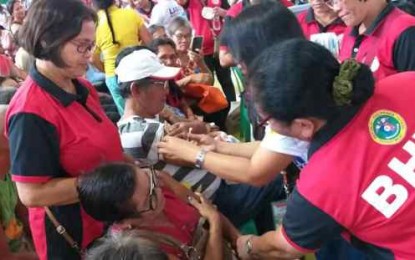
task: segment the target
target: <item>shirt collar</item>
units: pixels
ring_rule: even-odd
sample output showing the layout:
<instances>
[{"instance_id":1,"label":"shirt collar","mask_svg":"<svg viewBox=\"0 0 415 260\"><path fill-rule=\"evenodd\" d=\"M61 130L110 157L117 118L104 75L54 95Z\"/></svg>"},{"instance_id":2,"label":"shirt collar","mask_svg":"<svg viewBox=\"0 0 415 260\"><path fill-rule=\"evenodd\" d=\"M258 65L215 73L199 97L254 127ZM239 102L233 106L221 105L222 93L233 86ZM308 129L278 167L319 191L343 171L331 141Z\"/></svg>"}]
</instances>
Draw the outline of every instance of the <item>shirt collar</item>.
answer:
<instances>
[{"instance_id":1,"label":"shirt collar","mask_svg":"<svg viewBox=\"0 0 415 260\"><path fill-rule=\"evenodd\" d=\"M49 79L40 73L37 69L35 65L30 69L30 75L32 79L36 82L38 86L58 100L65 108L75 101L77 101L83 104L87 104L86 103L89 93L88 89L81 84L78 80L74 79L73 82L75 86L76 91L76 95L69 93L65 91Z\"/></svg>"},{"instance_id":2,"label":"shirt collar","mask_svg":"<svg viewBox=\"0 0 415 260\"><path fill-rule=\"evenodd\" d=\"M368 27L364 33L364 35L368 36L372 34L385 19L388 15L388 14L392 12L395 8L391 3L388 3L386 7L381 11L375 19L373 23ZM351 36L356 37L359 35L359 26L354 27L351 32Z\"/></svg>"},{"instance_id":3,"label":"shirt collar","mask_svg":"<svg viewBox=\"0 0 415 260\"><path fill-rule=\"evenodd\" d=\"M310 147L308 151L308 159L320 148L338 133L347 125L358 112L360 110L361 106L357 107L351 107L353 108L348 107L347 109L342 109L328 120L326 124L316 133L311 142Z\"/></svg>"}]
</instances>

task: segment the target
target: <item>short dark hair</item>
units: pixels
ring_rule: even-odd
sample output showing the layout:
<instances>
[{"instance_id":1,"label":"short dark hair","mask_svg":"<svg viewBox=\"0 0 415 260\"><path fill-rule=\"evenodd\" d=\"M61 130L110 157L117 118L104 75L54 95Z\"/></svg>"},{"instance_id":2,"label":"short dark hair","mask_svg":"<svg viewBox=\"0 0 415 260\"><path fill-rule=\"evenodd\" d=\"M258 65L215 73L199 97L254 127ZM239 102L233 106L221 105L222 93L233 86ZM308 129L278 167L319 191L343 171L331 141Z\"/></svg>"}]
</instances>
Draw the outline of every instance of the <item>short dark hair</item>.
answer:
<instances>
[{"instance_id":1,"label":"short dark hair","mask_svg":"<svg viewBox=\"0 0 415 260\"><path fill-rule=\"evenodd\" d=\"M111 34L112 39L112 43L115 45L119 45L119 43L116 39L114 30L111 19L110 14L109 16L108 8L116 2L113 0L93 0L93 3L95 7L99 10L104 10L106 18Z\"/></svg>"},{"instance_id":2,"label":"short dark hair","mask_svg":"<svg viewBox=\"0 0 415 260\"><path fill-rule=\"evenodd\" d=\"M8 105L10 102L12 98L15 94L17 90L15 87L11 87L3 86L4 87L0 87L0 104L3 105Z\"/></svg>"},{"instance_id":3,"label":"short dark hair","mask_svg":"<svg viewBox=\"0 0 415 260\"><path fill-rule=\"evenodd\" d=\"M169 45L175 50L176 50L176 46L172 39L165 37L161 37L163 38L158 38L151 41L148 46L149 46L150 49L157 54L158 52L158 47L160 46Z\"/></svg>"},{"instance_id":4,"label":"short dark hair","mask_svg":"<svg viewBox=\"0 0 415 260\"><path fill-rule=\"evenodd\" d=\"M292 38L305 38L302 30L294 14L279 2L267 2L256 5L250 6L245 9L235 18L226 23L221 35L221 40L223 44L228 46L232 54L236 61L241 61L248 65L262 51L273 44Z\"/></svg>"},{"instance_id":5,"label":"short dark hair","mask_svg":"<svg viewBox=\"0 0 415 260\"><path fill-rule=\"evenodd\" d=\"M135 206L131 200L136 188L136 173L135 166L127 163L113 163L101 166L90 172L79 177L77 183L77 189L80 202L84 210L90 215L97 220L111 223L123 220L124 218L138 217Z\"/></svg>"},{"instance_id":6,"label":"short dark hair","mask_svg":"<svg viewBox=\"0 0 415 260\"><path fill-rule=\"evenodd\" d=\"M63 67L66 65L61 57L61 51L65 43L74 38L81 32L83 21L91 21L96 22L97 18L96 13L79 0L67 0L63 1L49 0L36 0L29 9L28 15L19 32L19 45L35 58L51 61L58 67Z\"/></svg>"},{"instance_id":7,"label":"short dark hair","mask_svg":"<svg viewBox=\"0 0 415 260\"><path fill-rule=\"evenodd\" d=\"M332 54L324 47L304 39L291 39L275 45L263 51L259 57L253 61L248 71L249 78L248 85L253 88L255 98L265 113L282 122L291 123L293 119L304 117L313 117L328 120L340 112L359 107L373 94L374 86L374 80L370 70L366 65L361 64L356 76L352 81L353 89L350 105L336 105L333 95L333 84L335 77L339 74L340 64Z\"/></svg>"},{"instance_id":8,"label":"short dark hair","mask_svg":"<svg viewBox=\"0 0 415 260\"><path fill-rule=\"evenodd\" d=\"M134 80L136 81L121 82L119 85L120 95L124 98L128 98L131 94L131 89L130 87L133 83L138 86L146 86L150 85L149 78L144 78L146 79ZM135 51L136 51L144 49L152 51L151 49L145 46L141 46L137 45L137 46L128 47L123 49L117 56L115 64L116 68L117 67L123 58Z\"/></svg>"},{"instance_id":9,"label":"short dark hair","mask_svg":"<svg viewBox=\"0 0 415 260\"><path fill-rule=\"evenodd\" d=\"M150 34L152 34L158 30L159 29L164 29L164 26L158 24L155 24L151 25L147 28Z\"/></svg>"}]
</instances>

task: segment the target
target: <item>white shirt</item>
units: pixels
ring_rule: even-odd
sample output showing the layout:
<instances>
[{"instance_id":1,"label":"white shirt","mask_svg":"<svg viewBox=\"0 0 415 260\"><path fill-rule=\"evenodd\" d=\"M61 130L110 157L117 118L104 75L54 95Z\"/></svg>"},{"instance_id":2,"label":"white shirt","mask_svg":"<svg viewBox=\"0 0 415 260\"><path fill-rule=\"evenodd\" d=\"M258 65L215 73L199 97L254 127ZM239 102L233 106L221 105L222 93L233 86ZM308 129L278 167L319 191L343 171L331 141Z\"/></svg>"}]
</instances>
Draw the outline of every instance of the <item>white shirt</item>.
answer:
<instances>
[{"instance_id":1,"label":"white shirt","mask_svg":"<svg viewBox=\"0 0 415 260\"><path fill-rule=\"evenodd\" d=\"M290 155L299 158L305 162L309 161L307 157L308 149L310 144L309 142L300 140L295 138L282 135L274 131L267 125L265 136L261 142L260 146L268 150L279 153Z\"/></svg>"},{"instance_id":2,"label":"white shirt","mask_svg":"<svg viewBox=\"0 0 415 260\"><path fill-rule=\"evenodd\" d=\"M154 7L152 11L150 21L150 25L160 25L166 27L171 21L174 18L179 16L187 19L187 16L185 10L174 0L160 0Z\"/></svg>"}]
</instances>

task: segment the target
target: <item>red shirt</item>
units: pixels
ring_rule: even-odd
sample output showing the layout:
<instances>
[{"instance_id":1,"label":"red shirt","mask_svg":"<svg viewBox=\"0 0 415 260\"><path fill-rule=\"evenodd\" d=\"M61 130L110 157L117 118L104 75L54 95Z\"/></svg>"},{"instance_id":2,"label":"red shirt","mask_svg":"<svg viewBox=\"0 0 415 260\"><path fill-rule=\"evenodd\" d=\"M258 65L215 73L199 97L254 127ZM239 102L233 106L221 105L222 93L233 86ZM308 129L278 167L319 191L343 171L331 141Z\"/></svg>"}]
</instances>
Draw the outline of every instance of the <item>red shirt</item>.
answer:
<instances>
[{"instance_id":1,"label":"red shirt","mask_svg":"<svg viewBox=\"0 0 415 260\"><path fill-rule=\"evenodd\" d=\"M306 38L310 40L311 36L311 35L316 34L330 32L332 32L339 36L342 35L347 27L346 26L340 18L339 18L335 20L330 24L326 26L323 26L315 19L314 14L312 8L308 9L308 10L301 13L297 16L297 18L303 31Z\"/></svg>"},{"instance_id":2,"label":"red shirt","mask_svg":"<svg viewBox=\"0 0 415 260\"><path fill-rule=\"evenodd\" d=\"M3 77L10 77L11 70L12 66L12 62L8 57L4 55L0 55L0 76Z\"/></svg>"},{"instance_id":3,"label":"red shirt","mask_svg":"<svg viewBox=\"0 0 415 260\"><path fill-rule=\"evenodd\" d=\"M91 84L82 79L74 80L77 94L73 95L66 92L33 68L29 76L18 90L10 104L6 116L6 133L9 139L10 149L12 179L17 182L26 183L45 183L55 178L61 178L76 177L106 162L123 161L123 154L121 144L116 126L107 118L99 102L97 93ZM29 211L29 220L36 251L40 259L58 259L62 257L77 259L77 254L57 232L45 213L43 207L31 207ZM102 234L103 225L90 217L84 212L79 203L50 207L51 211L72 237L83 248Z\"/></svg>"},{"instance_id":4,"label":"red shirt","mask_svg":"<svg viewBox=\"0 0 415 260\"><path fill-rule=\"evenodd\" d=\"M394 63L394 46L397 40L404 31L410 27L415 26L415 17L405 13L398 9L388 5L384 11L380 14L381 18L377 23L368 28L364 34L359 35L358 28L349 28L345 31L340 51L339 57L340 61L350 58L354 58L358 61L364 63L370 67L376 79L378 80L390 75L397 73Z\"/></svg>"},{"instance_id":5,"label":"red shirt","mask_svg":"<svg viewBox=\"0 0 415 260\"><path fill-rule=\"evenodd\" d=\"M223 24L223 20L224 19L220 18L214 22L217 22L218 30L213 30L213 21L207 20L201 16L203 6L201 0L189 0L187 9L192 26L195 31L195 35L199 36L203 36L203 41L202 50L204 55L212 55L214 52L214 37L220 34ZM222 7L222 2L227 0L207 0L205 6L210 7Z\"/></svg>"},{"instance_id":6,"label":"red shirt","mask_svg":"<svg viewBox=\"0 0 415 260\"><path fill-rule=\"evenodd\" d=\"M163 211L169 221L168 225L154 223L154 226L146 226L140 227L144 230L147 230L166 235L168 235L186 245L191 245L192 243L193 235L197 227L200 217L200 215L195 208L179 199L171 190L164 188L162 189L165 200L165 207ZM161 245L161 249L168 254L177 256L180 259L185 259L182 251L177 248L165 245ZM114 225L114 229L117 230L117 225Z\"/></svg>"},{"instance_id":7,"label":"red shirt","mask_svg":"<svg viewBox=\"0 0 415 260\"><path fill-rule=\"evenodd\" d=\"M310 148L313 152L297 183L297 192L290 199L283 225L285 237L294 247L305 252L315 250L337 232L345 231L352 235L352 243L360 241L361 250L365 250L370 259L389 259L404 260L415 259L415 227L413 223L415 216L415 183L414 179L415 143L415 119L412 105L415 99L414 85L415 81L415 72L406 72L393 75L377 82L374 95L354 114L340 126L332 124L323 127L316 138L312 140Z\"/></svg>"}]
</instances>

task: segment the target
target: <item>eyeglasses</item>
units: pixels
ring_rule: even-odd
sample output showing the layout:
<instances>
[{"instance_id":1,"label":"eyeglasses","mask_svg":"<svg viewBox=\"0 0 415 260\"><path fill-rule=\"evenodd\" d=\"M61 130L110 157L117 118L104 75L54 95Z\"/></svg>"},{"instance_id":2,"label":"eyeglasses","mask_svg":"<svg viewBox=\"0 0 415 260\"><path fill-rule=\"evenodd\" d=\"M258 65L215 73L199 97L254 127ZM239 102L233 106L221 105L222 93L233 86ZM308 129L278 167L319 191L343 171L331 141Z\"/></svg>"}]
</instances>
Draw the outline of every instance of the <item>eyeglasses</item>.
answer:
<instances>
[{"instance_id":1,"label":"eyeglasses","mask_svg":"<svg viewBox=\"0 0 415 260\"><path fill-rule=\"evenodd\" d=\"M149 178L149 183L150 185L148 199L148 208L137 212L138 214L142 214L149 211L153 211L157 208L158 200L156 190L157 187L159 187L159 182L158 177L155 170L154 171L154 167L150 166L144 171L148 174Z\"/></svg>"},{"instance_id":2,"label":"eyeglasses","mask_svg":"<svg viewBox=\"0 0 415 260\"><path fill-rule=\"evenodd\" d=\"M164 80L158 80L150 79L150 84L155 86L162 87L165 89L169 88L168 87L168 81Z\"/></svg>"},{"instance_id":3,"label":"eyeglasses","mask_svg":"<svg viewBox=\"0 0 415 260\"><path fill-rule=\"evenodd\" d=\"M173 34L174 38L175 37L179 40L185 39L189 39L191 38L191 34Z\"/></svg>"},{"instance_id":4,"label":"eyeglasses","mask_svg":"<svg viewBox=\"0 0 415 260\"><path fill-rule=\"evenodd\" d=\"M339 4L340 0L323 0L323 1L329 8L334 9L334 6Z\"/></svg>"},{"instance_id":5,"label":"eyeglasses","mask_svg":"<svg viewBox=\"0 0 415 260\"><path fill-rule=\"evenodd\" d=\"M86 42L78 42L74 40L69 42L73 43L72 44L76 46L77 50L78 53L82 54L86 54L87 52L91 52L95 47L95 42L88 43Z\"/></svg>"}]
</instances>

